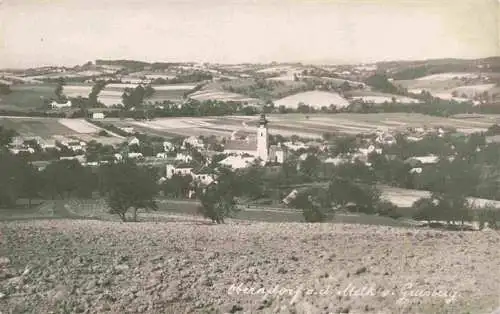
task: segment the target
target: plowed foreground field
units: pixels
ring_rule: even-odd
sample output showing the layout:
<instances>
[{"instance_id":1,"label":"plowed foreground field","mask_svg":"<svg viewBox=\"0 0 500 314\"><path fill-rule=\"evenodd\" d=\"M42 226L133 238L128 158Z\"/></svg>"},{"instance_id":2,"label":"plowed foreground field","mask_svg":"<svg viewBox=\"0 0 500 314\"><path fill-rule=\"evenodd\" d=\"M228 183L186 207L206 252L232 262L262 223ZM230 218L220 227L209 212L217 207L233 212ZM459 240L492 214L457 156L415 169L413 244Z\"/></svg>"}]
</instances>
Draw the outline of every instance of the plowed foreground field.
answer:
<instances>
[{"instance_id":1,"label":"plowed foreground field","mask_svg":"<svg viewBox=\"0 0 500 314\"><path fill-rule=\"evenodd\" d=\"M218 226L186 221L127 223L81 220L40 220L0 223L0 310L4 313L316 313L475 313L492 313L500 304L500 267L499 234L490 230L479 232L448 232L417 229L335 224L232 222Z\"/></svg>"}]
</instances>

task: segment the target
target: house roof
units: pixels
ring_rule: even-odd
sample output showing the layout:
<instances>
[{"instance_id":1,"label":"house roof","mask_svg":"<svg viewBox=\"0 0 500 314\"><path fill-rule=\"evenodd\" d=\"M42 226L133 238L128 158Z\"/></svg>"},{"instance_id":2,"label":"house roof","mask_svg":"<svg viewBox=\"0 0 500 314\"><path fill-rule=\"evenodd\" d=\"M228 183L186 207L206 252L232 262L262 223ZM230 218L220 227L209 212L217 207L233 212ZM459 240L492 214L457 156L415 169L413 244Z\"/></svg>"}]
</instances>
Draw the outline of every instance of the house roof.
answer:
<instances>
[{"instance_id":1,"label":"house roof","mask_svg":"<svg viewBox=\"0 0 500 314\"><path fill-rule=\"evenodd\" d=\"M276 145L271 145L269 148L270 151L274 151L276 152L285 150L280 146Z\"/></svg>"},{"instance_id":2,"label":"house roof","mask_svg":"<svg viewBox=\"0 0 500 314\"><path fill-rule=\"evenodd\" d=\"M224 146L224 150L228 150L249 151L253 151L257 150L257 141L255 140L246 141L236 140L232 140L227 142Z\"/></svg>"},{"instance_id":3,"label":"house roof","mask_svg":"<svg viewBox=\"0 0 500 314\"><path fill-rule=\"evenodd\" d=\"M194 174L199 175L205 175L214 174L215 172L214 170L208 167L203 166L193 171Z\"/></svg>"},{"instance_id":4,"label":"house roof","mask_svg":"<svg viewBox=\"0 0 500 314\"><path fill-rule=\"evenodd\" d=\"M177 169L185 169L194 168L198 167L198 164L196 162L190 161L192 162L182 162L178 163L175 167Z\"/></svg>"},{"instance_id":5,"label":"house roof","mask_svg":"<svg viewBox=\"0 0 500 314\"><path fill-rule=\"evenodd\" d=\"M406 162L413 162L417 161L423 164L433 164L438 162L439 161L439 157L430 155L431 156L423 156L415 157L411 157L406 160Z\"/></svg>"},{"instance_id":6,"label":"house roof","mask_svg":"<svg viewBox=\"0 0 500 314\"><path fill-rule=\"evenodd\" d=\"M250 132L249 130L241 129L234 131L231 135L232 137L239 138L246 138L254 134L254 132Z\"/></svg>"}]
</instances>

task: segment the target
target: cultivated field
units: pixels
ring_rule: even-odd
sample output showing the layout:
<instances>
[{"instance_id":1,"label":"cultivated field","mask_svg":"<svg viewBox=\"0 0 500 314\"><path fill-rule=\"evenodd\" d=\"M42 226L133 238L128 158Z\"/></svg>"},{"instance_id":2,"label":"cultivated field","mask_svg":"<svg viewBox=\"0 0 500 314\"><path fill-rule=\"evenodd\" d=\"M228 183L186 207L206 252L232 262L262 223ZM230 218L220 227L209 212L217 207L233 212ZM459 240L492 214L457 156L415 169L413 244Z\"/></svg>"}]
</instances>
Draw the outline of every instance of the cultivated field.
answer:
<instances>
[{"instance_id":1,"label":"cultivated field","mask_svg":"<svg viewBox=\"0 0 500 314\"><path fill-rule=\"evenodd\" d=\"M417 79L417 80L426 81L444 81L452 79L474 79L479 78L479 74L477 73L471 73L455 72L451 72L449 73L443 73L430 75L423 77Z\"/></svg>"},{"instance_id":2,"label":"cultivated field","mask_svg":"<svg viewBox=\"0 0 500 314\"><path fill-rule=\"evenodd\" d=\"M104 144L116 144L122 142L124 138L117 136L106 137L98 136L98 133L101 129L89 123L82 119L65 119L49 118L27 117L0 117L0 125L6 128L12 129L19 133L21 136L28 137L40 137L44 139L52 139L58 136L73 137L79 138L80 140L87 141L95 140ZM109 131L108 134L113 135Z\"/></svg>"},{"instance_id":3,"label":"cultivated field","mask_svg":"<svg viewBox=\"0 0 500 314\"><path fill-rule=\"evenodd\" d=\"M254 98L247 97L247 96L235 93L227 92L216 89L206 89L199 91L189 95L189 98L200 101L214 100L217 101L231 101L249 103L251 104L260 102L259 100Z\"/></svg>"},{"instance_id":4,"label":"cultivated field","mask_svg":"<svg viewBox=\"0 0 500 314\"><path fill-rule=\"evenodd\" d=\"M297 114L273 114L268 116L270 133L286 136L298 135L303 137L320 138L325 132L331 132L351 134L370 133L380 130L390 130L408 127L453 127L461 131L468 133L483 131L496 122L500 122L500 116L481 116L465 119L435 117L417 114L403 113L387 113L383 114ZM178 135L182 136L201 135L229 136L236 130L245 129L251 132L256 132L257 122L258 117L240 116L226 116L228 117L178 118L161 118L150 121L141 121L108 119L106 120L120 127L130 126L140 131L162 136L169 136Z\"/></svg>"},{"instance_id":5,"label":"cultivated field","mask_svg":"<svg viewBox=\"0 0 500 314\"><path fill-rule=\"evenodd\" d=\"M396 85L406 88L409 92L418 94L422 91L430 92L435 97L448 100L455 99L453 100L462 101L467 100L461 95L466 95L467 98L472 98L484 92L496 92L496 84L485 84L483 80L479 78L478 74L470 73L444 73L440 74L432 75L413 80L401 80L392 82ZM451 93L457 93L459 97L453 97Z\"/></svg>"},{"instance_id":6,"label":"cultivated field","mask_svg":"<svg viewBox=\"0 0 500 314\"><path fill-rule=\"evenodd\" d=\"M319 109L322 107L329 107L332 105L338 108L344 108L349 106L349 102L338 94L336 93L320 91L309 91L292 95L281 99L274 102L275 106L284 106L287 108L297 108L299 104L303 104Z\"/></svg>"},{"instance_id":7,"label":"cultivated field","mask_svg":"<svg viewBox=\"0 0 500 314\"><path fill-rule=\"evenodd\" d=\"M99 132L101 129L94 125L82 119L59 119L58 122L63 125L74 131L76 133L86 134Z\"/></svg>"},{"instance_id":8,"label":"cultivated field","mask_svg":"<svg viewBox=\"0 0 500 314\"><path fill-rule=\"evenodd\" d=\"M84 313L235 313L448 313L452 314L489 313L499 306L498 293L500 287L497 278L499 266L498 232L448 232L418 229L336 224L317 224L230 222L222 226L207 225L195 220L172 217L171 222L145 223L122 223L86 220L53 220L1 222L0 268L3 275L0 281L0 308L8 313L44 313L55 312Z\"/></svg>"},{"instance_id":9,"label":"cultivated field","mask_svg":"<svg viewBox=\"0 0 500 314\"><path fill-rule=\"evenodd\" d=\"M194 84L172 84L168 85L153 85L155 92L152 97L148 98L146 101L154 102L175 101L181 101L184 97L184 95L194 89L197 86Z\"/></svg>"},{"instance_id":10,"label":"cultivated field","mask_svg":"<svg viewBox=\"0 0 500 314\"><path fill-rule=\"evenodd\" d=\"M89 95L92 89L93 84L68 84L63 87L63 92L67 97L72 98L76 98L80 97L84 98L88 98Z\"/></svg>"},{"instance_id":11,"label":"cultivated field","mask_svg":"<svg viewBox=\"0 0 500 314\"><path fill-rule=\"evenodd\" d=\"M17 110L28 110L38 108L43 105L43 99L49 99L55 97L54 91L56 86L53 84L42 83L44 84L25 84L15 85L11 86L12 93L5 95L0 95L0 109Z\"/></svg>"}]
</instances>

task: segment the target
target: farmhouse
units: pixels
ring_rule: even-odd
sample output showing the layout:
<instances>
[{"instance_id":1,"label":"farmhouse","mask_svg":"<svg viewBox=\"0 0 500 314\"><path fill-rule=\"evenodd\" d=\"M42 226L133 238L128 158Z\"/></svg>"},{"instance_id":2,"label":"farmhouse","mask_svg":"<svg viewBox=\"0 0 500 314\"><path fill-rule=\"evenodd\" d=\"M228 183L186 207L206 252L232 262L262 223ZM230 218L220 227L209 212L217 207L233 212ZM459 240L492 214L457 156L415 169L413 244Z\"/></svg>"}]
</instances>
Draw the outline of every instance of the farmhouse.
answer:
<instances>
[{"instance_id":1,"label":"farmhouse","mask_svg":"<svg viewBox=\"0 0 500 314\"><path fill-rule=\"evenodd\" d=\"M187 148L185 147L189 146L196 148L200 148L202 149L204 148L204 144L203 140L199 138L194 136L191 136L189 137L183 141L182 148Z\"/></svg>"},{"instance_id":2,"label":"farmhouse","mask_svg":"<svg viewBox=\"0 0 500 314\"><path fill-rule=\"evenodd\" d=\"M143 154L141 153L136 153L132 152L127 154L127 158L134 159L143 159Z\"/></svg>"},{"instance_id":3,"label":"farmhouse","mask_svg":"<svg viewBox=\"0 0 500 314\"><path fill-rule=\"evenodd\" d=\"M193 159L193 157L191 155L182 153L177 153L175 160L185 162L183 163L188 163L192 161Z\"/></svg>"},{"instance_id":4,"label":"farmhouse","mask_svg":"<svg viewBox=\"0 0 500 314\"><path fill-rule=\"evenodd\" d=\"M53 109L70 108L72 105L71 101L69 100L65 103L59 103L55 101L53 101L50 103L50 107Z\"/></svg>"},{"instance_id":5,"label":"farmhouse","mask_svg":"<svg viewBox=\"0 0 500 314\"><path fill-rule=\"evenodd\" d=\"M165 152L170 152L174 150L175 148L175 147L171 142L165 141L163 143L163 148Z\"/></svg>"},{"instance_id":6,"label":"farmhouse","mask_svg":"<svg viewBox=\"0 0 500 314\"><path fill-rule=\"evenodd\" d=\"M196 170L192 172L193 180L199 184L204 185L209 185L215 181L215 176L212 170L208 168L204 167L200 168L202 169Z\"/></svg>"},{"instance_id":7,"label":"farmhouse","mask_svg":"<svg viewBox=\"0 0 500 314\"><path fill-rule=\"evenodd\" d=\"M219 162L220 165L229 167L233 169L240 169L249 167L256 161L256 157L250 156L252 157L245 157L241 155L237 155L239 156L229 156L223 160Z\"/></svg>"},{"instance_id":8,"label":"farmhouse","mask_svg":"<svg viewBox=\"0 0 500 314\"><path fill-rule=\"evenodd\" d=\"M177 175L185 176L188 175L193 175L193 169L195 169L197 165L193 163L181 163L177 165L172 165L170 164L166 165L166 178L170 179L172 176Z\"/></svg>"},{"instance_id":9,"label":"farmhouse","mask_svg":"<svg viewBox=\"0 0 500 314\"><path fill-rule=\"evenodd\" d=\"M260 159L263 163L270 162L282 163L286 160L287 154L286 147L282 147L279 145L273 145L269 146L268 133L268 121L263 113L259 119L256 137L255 139L247 137L244 139L235 139L235 133L232 134L232 139L228 140L224 146L224 152L228 154L239 155L249 155Z\"/></svg>"},{"instance_id":10,"label":"farmhouse","mask_svg":"<svg viewBox=\"0 0 500 314\"><path fill-rule=\"evenodd\" d=\"M433 165L437 164L439 161L439 157L434 155L427 155L429 156L425 156L411 157L405 160L405 163L411 166L410 173L415 173L420 174L426 168Z\"/></svg>"},{"instance_id":11,"label":"farmhouse","mask_svg":"<svg viewBox=\"0 0 500 314\"><path fill-rule=\"evenodd\" d=\"M104 119L105 115L104 117L104 113L100 112L95 112L94 114L93 112L92 118L95 119Z\"/></svg>"},{"instance_id":12,"label":"farmhouse","mask_svg":"<svg viewBox=\"0 0 500 314\"><path fill-rule=\"evenodd\" d=\"M61 157L60 156L60 160L76 160L81 164L85 163L86 159L85 155L76 155L78 156Z\"/></svg>"},{"instance_id":13,"label":"farmhouse","mask_svg":"<svg viewBox=\"0 0 500 314\"><path fill-rule=\"evenodd\" d=\"M132 137L128 139L128 146L139 145L140 145L140 140L136 137Z\"/></svg>"},{"instance_id":14,"label":"farmhouse","mask_svg":"<svg viewBox=\"0 0 500 314\"><path fill-rule=\"evenodd\" d=\"M290 150L295 151L297 151L301 149L306 149L309 147L303 143L303 142L298 141L294 142L289 141L291 142L287 142L283 143L283 147L284 146Z\"/></svg>"}]
</instances>

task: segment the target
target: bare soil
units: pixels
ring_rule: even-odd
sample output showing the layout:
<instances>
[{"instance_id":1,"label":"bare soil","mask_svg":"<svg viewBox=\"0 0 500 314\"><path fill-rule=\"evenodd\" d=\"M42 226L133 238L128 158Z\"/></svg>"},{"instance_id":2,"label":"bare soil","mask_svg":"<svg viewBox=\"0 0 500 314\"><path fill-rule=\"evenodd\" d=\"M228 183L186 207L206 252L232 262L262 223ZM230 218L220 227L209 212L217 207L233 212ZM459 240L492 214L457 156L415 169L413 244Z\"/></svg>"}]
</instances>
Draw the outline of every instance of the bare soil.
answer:
<instances>
[{"instance_id":1,"label":"bare soil","mask_svg":"<svg viewBox=\"0 0 500 314\"><path fill-rule=\"evenodd\" d=\"M6 313L310 313L490 313L500 305L500 266L499 233L489 230L478 232L455 232L375 226L324 224L233 222L219 226L193 221L128 223L74 220L37 220L0 223L0 311Z\"/></svg>"}]
</instances>

